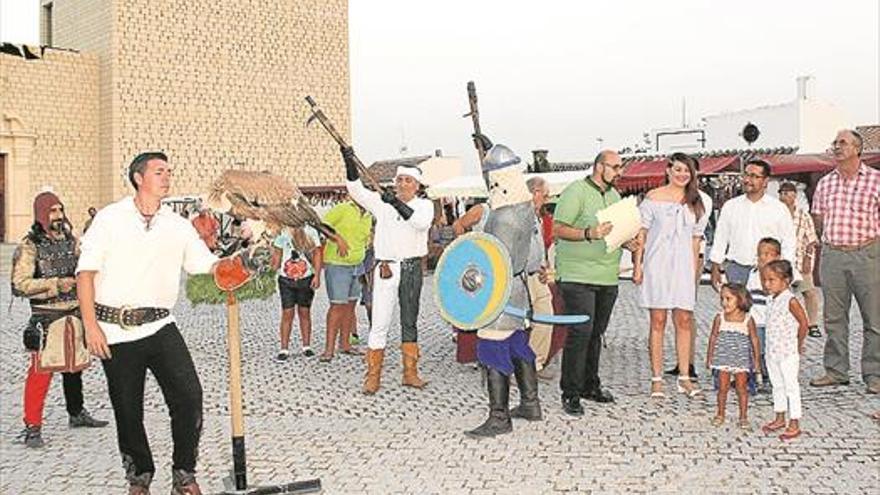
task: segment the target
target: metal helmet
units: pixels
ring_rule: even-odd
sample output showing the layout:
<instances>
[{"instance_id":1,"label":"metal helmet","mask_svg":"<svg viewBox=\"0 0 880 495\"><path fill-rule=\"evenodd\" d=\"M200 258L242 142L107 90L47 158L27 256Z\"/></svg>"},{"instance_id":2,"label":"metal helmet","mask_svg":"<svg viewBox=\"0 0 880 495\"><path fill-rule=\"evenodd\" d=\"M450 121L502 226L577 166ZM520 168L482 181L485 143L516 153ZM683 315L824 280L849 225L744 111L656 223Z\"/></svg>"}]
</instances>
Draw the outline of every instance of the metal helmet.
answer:
<instances>
[{"instance_id":1,"label":"metal helmet","mask_svg":"<svg viewBox=\"0 0 880 495\"><path fill-rule=\"evenodd\" d=\"M510 148L502 144L494 144L488 151L482 163L482 169L483 173L518 164L522 161Z\"/></svg>"}]
</instances>

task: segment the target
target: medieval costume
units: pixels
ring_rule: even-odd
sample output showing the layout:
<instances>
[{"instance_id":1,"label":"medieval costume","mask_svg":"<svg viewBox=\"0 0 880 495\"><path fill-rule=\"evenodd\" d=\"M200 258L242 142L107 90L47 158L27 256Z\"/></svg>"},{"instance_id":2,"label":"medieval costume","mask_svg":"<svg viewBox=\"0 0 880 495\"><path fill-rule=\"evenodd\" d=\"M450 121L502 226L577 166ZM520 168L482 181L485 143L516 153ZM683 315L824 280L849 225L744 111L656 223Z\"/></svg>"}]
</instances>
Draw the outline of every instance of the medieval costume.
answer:
<instances>
[{"instance_id":1,"label":"medieval costume","mask_svg":"<svg viewBox=\"0 0 880 495\"><path fill-rule=\"evenodd\" d=\"M422 271L421 258L427 254L427 236L433 217L433 205L429 200L413 196L404 201L402 193L389 191L382 193L367 190L359 179L358 171L352 159L354 153L351 148L343 148L343 156L346 162L347 178L346 187L352 199L372 214L376 220L374 238L375 262L373 281L373 310L366 357L367 369L363 392L371 395L379 389L387 335L395 306L400 304L401 350L403 365L403 385L422 389L427 383L418 376L417 366L419 355L417 324L423 275ZM405 176L421 184L421 172L416 167L398 167L394 182L398 182Z\"/></svg>"},{"instance_id":2,"label":"medieval costume","mask_svg":"<svg viewBox=\"0 0 880 495\"><path fill-rule=\"evenodd\" d=\"M35 222L14 255L12 279L13 295L29 298L32 314L24 333L24 345L30 352L30 363L25 384L24 403L24 416L25 428L21 437L27 447L39 447L43 445L41 430L44 405L53 372L62 371L64 394L70 427L105 427L109 422L94 419L83 406L81 371L89 366L90 356L84 344L82 324L79 316L74 274L78 256L77 241L63 212L63 205L55 194L45 191L35 198L33 206Z\"/></svg>"},{"instance_id":3,"label":"medieval costume","mask_svg":"<svg viewBox=\"0 0 880 495\"><path fill-rule=\"evenodd\" d=\"M535 355L529 345L529 337L525 330L526 321L503 313L494 322L478 330L477 359L486 369L490 411L488 419L481 425L465 434L474 437L490 437L512 431L511 417L533 421L543 419L538 396ZM482 164L483 176L487 183L491 211L483 231L497 237L510 253L513 278L508 304L524 309L530 305L526 278L529 267L540 266L543 255L542 249L532 249L532 246L540 246L540 242L532 243L532 237L541 235L535 229L535 217L531 196L523 178L519 157L504 145L495 145L488 152ZM510 374L515 376L521 399L519 406L509 411Z\"/></svg>"}]
</instances>

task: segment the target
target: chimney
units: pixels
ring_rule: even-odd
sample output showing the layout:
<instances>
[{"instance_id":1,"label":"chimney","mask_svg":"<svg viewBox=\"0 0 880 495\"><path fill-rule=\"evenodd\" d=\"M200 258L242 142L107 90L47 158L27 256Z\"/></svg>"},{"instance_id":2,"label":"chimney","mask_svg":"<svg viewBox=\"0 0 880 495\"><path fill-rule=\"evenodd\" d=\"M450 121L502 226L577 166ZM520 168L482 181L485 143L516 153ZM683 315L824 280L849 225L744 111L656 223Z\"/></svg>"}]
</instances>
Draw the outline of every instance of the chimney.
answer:
<instances>
[{"instance_id":1,"label":"chimney","mask_svg":"<svg viewBox=\"0 0 880 495\"><path fill-rule=\"evenodd\" d=\"M548 150L542 149L537 150L532 150L533 158L532 172L545 172L549 171L549 162L547 158Z\"/></svg>"},{"instance_id":2,"label":"chimney","mask_svg":"<svg viewBox=\"0 0 880 495\"><path fill-rule=\"evenodd\" d=\"M805 100L809 99L809 94L812 89L812 82L814 78L808 75L806 76L800 76L796 78L797 84L797 100Z\"/></svg>"}]
</instances>

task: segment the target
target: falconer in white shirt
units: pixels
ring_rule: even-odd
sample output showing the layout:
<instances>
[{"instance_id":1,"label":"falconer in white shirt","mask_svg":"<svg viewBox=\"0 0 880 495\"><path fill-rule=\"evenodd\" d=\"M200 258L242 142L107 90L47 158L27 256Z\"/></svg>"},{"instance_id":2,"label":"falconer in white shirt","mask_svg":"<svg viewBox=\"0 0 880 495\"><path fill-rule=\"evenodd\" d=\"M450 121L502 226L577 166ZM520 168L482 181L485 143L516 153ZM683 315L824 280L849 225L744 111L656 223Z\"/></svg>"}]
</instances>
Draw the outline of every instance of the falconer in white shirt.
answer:
<instances>
[{"instance_id":1,"label":"falconer in white shirt","mask_svg":"<svg viewBox=\"0 0 880 495\"><path fill-rule=\"evenodd\" d=\"M782 258L794 262L796 245L794 228L788 208L776 198L765 194L770 174L770 164L763 160L755 159L747 162L743 176L743 184L744 194L731 199L724 204L720 213L709 258L712 263L711 284L719 291L721 286L721 266L726 260L725 271L728 282L746 284L749 272L756 264L757 243L763 238L770 237L780 241L782 248Z\"/></svg>"},{"instance_id":2,"label":"falconer in white shirt","mask_svg":"<svg viewBox=\"0 0 880 495\"><path fill-rule=\"evenodd\" d=\"M433 206L430 201L416 196L421 182L421 171L414 167L397 167L394 188L380 193L366 189L359 179L359 174L354 161L354 151L350 146L341 149L346 165L346 188L352 199L363 207L375 217L374 251L376 263L373 279L373 313L366 357L367 369L363 390L365 394L374 394L379 389L387 335L395 307L400 303L401 349L403 365L403 385L422 389L427 383L418 376L417 366L419 357L417 325L422 279L421 258L427 254L428 231L433 219Z\"/></svg>"},{"instance_id":3,"label":"falconer in white shirt","mask_svg":"<svg viewBox=\"0 0 880 495\"><path fill-rule=\"evenodd\" d=\"M171 312L178 298L181 269L191 274L212 272L218 260L208 249L191 223L160 203L168 194L171 181L171 169L163 152L150 152L138 155L129 166L129 178L136 191L135 197L127 197L100 210L82 240L81 255L76 269L78 293L87 347L91 353L101 358L117 425L117 439L131 494L148 494L155 467L143 423L144 384L147 369L155 376L169 409L173 442L172 495L201 495L195 473L202 422L202 389L190 354Z\"/></svg>"}]
</instances>

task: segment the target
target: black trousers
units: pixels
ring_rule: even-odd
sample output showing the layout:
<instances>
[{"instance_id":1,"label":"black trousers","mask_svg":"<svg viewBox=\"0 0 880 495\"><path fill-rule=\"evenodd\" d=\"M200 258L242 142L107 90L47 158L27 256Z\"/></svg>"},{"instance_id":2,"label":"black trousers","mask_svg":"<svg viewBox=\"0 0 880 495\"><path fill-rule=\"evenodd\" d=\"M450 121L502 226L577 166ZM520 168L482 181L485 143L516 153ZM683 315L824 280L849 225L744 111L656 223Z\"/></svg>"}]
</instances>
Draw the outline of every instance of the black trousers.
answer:
<instances>
[{"instance_id":1,"label":"black trousers","mask_svg":"<svg viewBox=\"0 0 880 495\"><path fill-rule=\"evenodd\" d=\"M202 423L202 389L188 349L176 325L172 323L165 326L153 335L136 341L110 345L112 357L103 363L117 426L118 445L129 482L148 485L155 468L143 421L144 388L147 369L151 372L157 381L169 410L173 443L172 469L195 473Z\"/></svg>"},{"instance_id":2,"label":"black trousers","mask_svg":"<svg viewBox=\"0 0 880 495\"><path fill-rule=\"evenodd\" d=\"M62 373L63 381L63 388L67 413L71 416L78 416L83 410L83 401L84 403L82 388L82 371L73 373Z\"/></svg>"},{"instance_id":3,"label":"black trousers","mask_svg":"<svg viewBox=\"0 0 880 495\"><path fill-rule=\"evenodd\" d=\"M401 339L402 343L414 342L418 340L417 322L419 313L420 297L423 280L421 258L407 258L401 262L401 271L398 292L400 309Z\"/></svg>"},{"instance_id":4,"label":"black trousers","mask_svg":"<svg viewBox=\"0 0 880 495\"><path fill-rule=\"evenodd\" d=\"M566 314L586 314L590 316L590 321L584 324L570 326L563 351L560 385L564 397L575 397L598 389L601 384L598 374L602 336L606 331L618 293L618 287L567 282L559 282L559 286L563 299Z\"/></svg>"}]
</instances>

